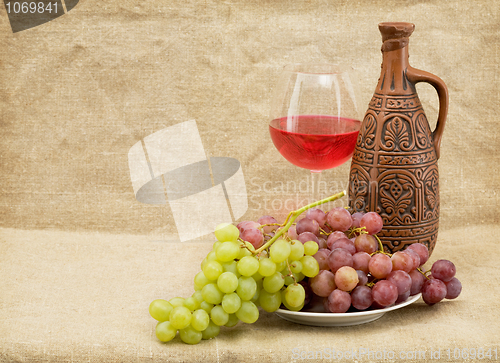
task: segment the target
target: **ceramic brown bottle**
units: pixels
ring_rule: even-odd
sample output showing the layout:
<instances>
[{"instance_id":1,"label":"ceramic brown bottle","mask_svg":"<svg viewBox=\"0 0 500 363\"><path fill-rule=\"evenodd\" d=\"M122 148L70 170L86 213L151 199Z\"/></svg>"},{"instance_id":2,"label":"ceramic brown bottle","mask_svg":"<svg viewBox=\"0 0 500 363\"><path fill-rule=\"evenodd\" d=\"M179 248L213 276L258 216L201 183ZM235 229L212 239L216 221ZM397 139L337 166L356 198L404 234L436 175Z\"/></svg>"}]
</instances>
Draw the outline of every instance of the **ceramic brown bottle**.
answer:
<instances>
[{"instance_id":1,"label":"ceramic brown bottle","mask_svg":"<svg viewBox=\"0 0 500 363\"><path fill-rule=\"evenodd\" d=\"M410 23L393 22L379 24L383 42L382 49L383 58L381 74L361 127L351 165L349 191L350 207L356 211L375 211L381 215L384 221L384 229L378 234L387 251L394 252L412 243L424 243L432 253L437 238L439 218L439 179L437 163L441 138L445 124L448 106L448 91L443 81L435 75L410 67L408 60L408 43L415 26ZM435 88L439 97L439 113L435 130L431 131L415 88L417 82L427 82Z\"/></svg>"}]
</instances>

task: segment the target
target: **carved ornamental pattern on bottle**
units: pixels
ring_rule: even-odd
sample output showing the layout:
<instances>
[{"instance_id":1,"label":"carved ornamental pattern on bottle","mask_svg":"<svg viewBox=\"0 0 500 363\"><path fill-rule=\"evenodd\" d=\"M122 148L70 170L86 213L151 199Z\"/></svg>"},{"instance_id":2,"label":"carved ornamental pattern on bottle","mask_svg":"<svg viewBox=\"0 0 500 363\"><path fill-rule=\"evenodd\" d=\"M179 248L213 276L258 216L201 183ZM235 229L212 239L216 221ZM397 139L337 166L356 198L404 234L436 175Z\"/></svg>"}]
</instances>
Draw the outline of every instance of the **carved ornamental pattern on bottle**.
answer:
<instances>
[{"instance_id":1,"label":"carved ornamental pattern on bottle","mask_svg":"<svg viewBox=\"0 0 500 363\"><path fill-rule=\"evenodd\" d=\"M439 195L437 158L433 144L432 133L417 94L402 96L391 96L375 93L371 101L359 134L351 168L349 190L351 208L357 211L375 211L380 214L384 221L384 228L378 235L388 250L392 252L403 249L405 245L417 242L424 243L432 252L437 238L439 213Z\"/></svg>"}]
</instances>

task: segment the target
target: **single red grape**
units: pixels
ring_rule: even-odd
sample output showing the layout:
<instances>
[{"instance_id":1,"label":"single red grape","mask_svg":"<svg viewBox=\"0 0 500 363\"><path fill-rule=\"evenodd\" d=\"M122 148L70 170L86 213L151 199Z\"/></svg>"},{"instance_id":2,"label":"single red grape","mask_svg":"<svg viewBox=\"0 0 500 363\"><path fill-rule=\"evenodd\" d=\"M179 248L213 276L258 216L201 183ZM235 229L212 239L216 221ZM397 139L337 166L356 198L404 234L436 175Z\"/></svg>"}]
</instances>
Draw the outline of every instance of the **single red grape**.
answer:
<instances>
[{"instance_id":1,"label":"single red grape","mask_svg":"<svg viewBox=\"0 0 500 363\"><path fill-rule=\"evenodd\" d=\"M369 254L371 254L378 250L378 242L372 235L366 234L361 234L355 238L354 243L357 252L365 252Z\"/></svg>"},{"instance_id":2,"label":"single red grape","mask_svg":"<svg viewBox=\"0 0 500 363\"><path fill-rule=\"evenodd\" d=\"M261 230L254 228L248 228L243 230L240 234L241 239L245 241L250 242L253 246L256 249L262 246L264 242L264 237Z\"/></svg>"},{"instance_id":3,"label":"single red grape","mask_svg":"<svg viewBox=\"0 0 500 363\"><path fill-rule=\"evenodd\" d=\"M361 227L360 226L360 221L362 217L363 217L365 213L359 212L356 212L351 215L352 220L352 227L357 228Z\"/></svg>"},{"instance_id":4,"label":"single red grape","mask_svg":"<svg viewBox=\"0 0 500 363\"><path fill-rule=\"evenodd\" d=\"M344 291L337 289L335 289L328 297L326 305L327 305L329 311L333 313L346 313L349 308L351 304L351 298L350 294Z\"/></svg>"},{"instance_id":5,"label":"single red grape","mask_svg":"<svg viewBox=\"0 0 500 363\"><path fill-rule=\"evenodd\" d=\"M309 284L312 291L315 294L319 296L326 297L330 295L332 291L336 288L335 279L335 275L331 271L325 270L321 270L316 276L309 280Z\"/></svg>"},{"instance_id":6,"label":"single red grape","mask_svg":"<svg viewBox=\"0 0 500 363\"><path fill-rule=\"evenodd\" d=\"M447 290L447 294L445 298L448 299L454 299L460 295L462 289L462 285L460 281L455 277L454 277L449 281L445 282L445 283Z\"/></svg>"},{"instance_id":7,"label":"single red grape","mask_svg":"<svg viewBox=\"0 0 500 363\"><path fill-rule=\"evenodd\" d=\"M316 221L322 229L325 225L326 221L326 213L320 209L318 208L312 208L306 211L306 218L308 218Z\"/></svg>"},{"instance_id":8,"label":"single red grape","mask_svg":"<svg viewBox=\"0 0 500 363\"><path fill-rule=\"evenodd\" d=\"M385 280L380 280L373 286L372 290L372 294L373 300L381 306L386 307L395 303L398 297L398 290L396 286L391 281Z\"/></svg>"},{"instance_id":9,"label":"single red grape","mask_svg":"<svg viewBox=\"0 0 500 363\"><path fill-rule=\"evenodd\" d=\"M413 260L409 254L403 251L397 251L392 255L391 260L393 266L392 269L395 270L402 270L408 273L412 270L413 264Z\"/></svg>"},{"instance_id":10,"label":"single red grape","mask_svg":"<svg viewBox=\"0 0 500 363\"><path fill-rule=\"evenodd\" d=\"M342 248L339 248L332 250L328 257L328 264L332 272L336 274L337 270L344 266L353 267L353 258L351 254L346 250Z\"/></svg>"},{"instance_id":11,"label":"single red grape","mask_svg":"<svg viewBox=\"0 0 500 363\"><path fill-rule=\"evenodd\" d=\"M413 250L414 251L419 255L420 259L420 266L422 266L428 260L429 256L429 252L427 246L421 243L412 243L407 249Z\"/></svg>"},{"instance_id":12,"label":"single red grape","mask_svg":"<svg viewBox=\"0 0 500 363\"><path fill-rule=\"evenodd\" d=\"M360 227L365 227L367 232L371 235L376 234L382 230L383 225L383 221L379 214L375 212L368 212L361 218L360 223Z\"/></svg>"},{"instance_id":13,"label":"single red grape","mask_svg":"<svg viewBox=\"0 0 500 363\"><path fill-rule=\"evenodd\" d=\"M422 297L425 303L429 305L432 305L439 302L445 298L447 294L447 289L445 283L439 279L433 278L424 282L422 289Z\"/></svg>"},{"instance_id":14,"label":"single red grape","mask_svg":"<svg viewBox=\"0 0 500 363\"><path fill-rule=\"evenodd\" d=\"M398 295L402 295L411 290L412 282L411 276L406 272L402 270L394 270L385 278L395 284L398 289Z\"/></svg>"},{"instance_id":15,"label":"single red grape","mask_svg":"<svg viewBox=\"0 0 500 363\"><path fill-rule=\"evenodd\" d=\"M357 286L351 293L351 303L353 307L359 310L365 310L371 306L373 302L372 293L371 289L366 286Z\"/></svg>"},{"instance_id":16,"label":"single red grape","mask_svg":"<svg viewBox=\"0 0 500 363\"><path fill-rule=\"evenodd\" d=\"M368 265L369 271L375 278L382 279L386 277L392 270L392 264L391 260L387 255L381 254L376 254L371 257Z\"/></svg>"},{"instance_id":17,"label":"single red grape","mask_svg":"<svg viewBox=\"0 0 500 363\"><path fill-rule=\"evenodd\" d=\"M370 272L369 271L368 265L371 258L371 257L368 253L364 252L358 252L353 255L353 266L356 270L360 270L366 273Z\"/></svg>"},{"instance_id":18,"label":"single red grape","mask_svg":"<svg viewBox=\"0 0 500 363\"><path fill-rule=\"evenodd\" d=\"M299 220L296 225L296 231L299 235L305 232L310 232L317 236L319 236L319 225L317 221L312 219L306 218L302 218L304 219Z\"/></svg>"},{"instance_id":19,"label":"single red grape","mask_svg":"<svg viewBox=\"0 0 500 363\"><path fill-rule=\"evenodd\" d=\"M334 231L328 236L327 241L328 248L331 250L334 250L331 247L336 240L343 238L347 238L347 236L344 232L340 231Z\"/></svg>"},{"instance_id":20,"label":"single red grape","mask_svg":"<svg viewBox=\"0 0 500 363\"><path fill-rule=\"evenodd\" d=\"M442 259L433 263L431 270L432 275L434 278L442 280L444 282L450 281L454 276L456 272L456 270L455 266L451 261Z\"/></svg>"},{"instance_id":21,"label":"single red grape","mask_svg":"<svg viewBox=\"0 0 500 363\"><path fill-rule=\"evenodd\" d=\"M336 248L343 248L348 251L353 255L356 253L356 249L354 243L349 239L345 238L341 238L337 240L331 245L330 249L333 250Z\"/></svg>"},{"instance_id":22,"label":"single red grape","mask_svg":"<svg viewBox=\"0 0 500 363\"><path fill-rule=\"evenodd\" d=\"M352 219L350 214L345 208L337 207L330 210L327 214L327 222L329 226L336 230L344 232L350 228L352 224Z\"/></svg>"}]
</instances>

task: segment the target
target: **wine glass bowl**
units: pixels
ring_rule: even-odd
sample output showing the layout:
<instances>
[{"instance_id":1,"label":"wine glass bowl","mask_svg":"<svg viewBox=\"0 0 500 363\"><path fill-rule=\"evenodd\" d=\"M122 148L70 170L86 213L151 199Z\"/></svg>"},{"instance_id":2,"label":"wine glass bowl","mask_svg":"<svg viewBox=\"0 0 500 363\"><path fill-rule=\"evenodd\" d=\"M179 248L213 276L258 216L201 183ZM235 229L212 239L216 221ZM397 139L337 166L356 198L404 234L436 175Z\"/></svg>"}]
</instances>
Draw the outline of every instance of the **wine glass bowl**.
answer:
<instances>
[{"instance_id":1,"label":"wine glass bowl","mask_svg":"<svg viewBox=\"0 0 500 363\"><path fill-rule=\"evenodd\" d=\"M312 182L312 196L316 201L319 196L318 188L321 171L339 166L349 160L352 156L361 124L358 103L358 95L353 69L345 66L326 64L292 64L284 67L276 86L271 106L269 129L273 143L282 156L294 165L311 170Z\"/></svg>"}]
</instances>

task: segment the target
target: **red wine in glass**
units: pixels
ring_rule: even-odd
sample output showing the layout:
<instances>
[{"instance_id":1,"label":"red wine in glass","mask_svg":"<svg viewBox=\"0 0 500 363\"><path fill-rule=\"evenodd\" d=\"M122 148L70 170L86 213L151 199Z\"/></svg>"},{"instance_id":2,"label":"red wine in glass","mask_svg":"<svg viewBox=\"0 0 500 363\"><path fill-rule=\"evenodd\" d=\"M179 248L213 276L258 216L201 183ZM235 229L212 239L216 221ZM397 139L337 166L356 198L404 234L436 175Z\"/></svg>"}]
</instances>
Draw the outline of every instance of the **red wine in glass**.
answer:
<instances>
[{"instance_id":1,"label":"red wine in glass","mask_svg":"<svg viewBox=\"0 0 500 363\"><path fill-rule=\"evenodd\" d=\"M333 168L342 164L352 157L361 124L359 120L341 117L320 115L299 115L290 117L284 117L272 120L269 125L270 135L275 146L282 156L294 165L313 171L320 171Z\"/></svg>"},{"instance_id":2,"label":"red wine in glass","mask_svg":"<svg viewBox=\"0 0 500 363\"><path fill-rule=\"evenodd\" d=\"M357 106L358 93L355 72L350 66L330 64L289 64L284 67L277 82L271 104L269 131L274 144L284 158L296 166L310 170L310 193L312 201L316 201L320 199L319 189L322 170L334 168L348 161L353 154L361 122L359 121L361 115Z\"/></svg>"}]
</instances>

